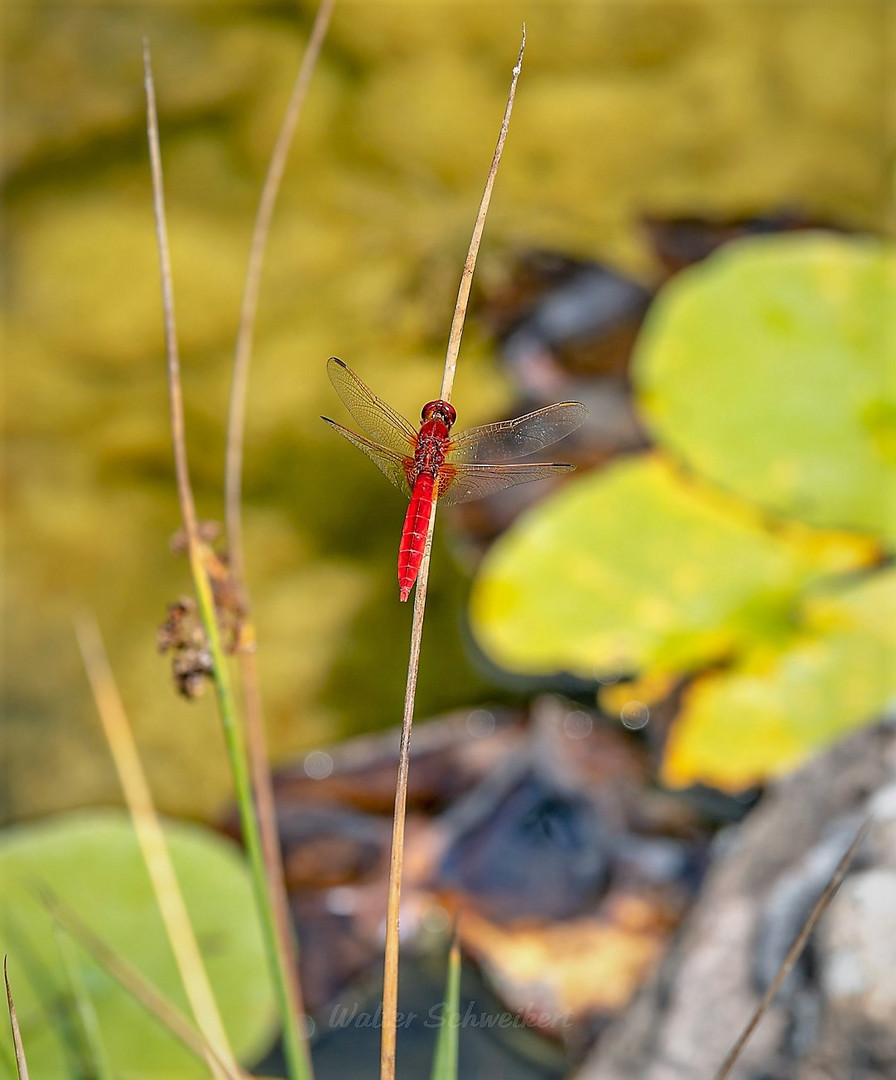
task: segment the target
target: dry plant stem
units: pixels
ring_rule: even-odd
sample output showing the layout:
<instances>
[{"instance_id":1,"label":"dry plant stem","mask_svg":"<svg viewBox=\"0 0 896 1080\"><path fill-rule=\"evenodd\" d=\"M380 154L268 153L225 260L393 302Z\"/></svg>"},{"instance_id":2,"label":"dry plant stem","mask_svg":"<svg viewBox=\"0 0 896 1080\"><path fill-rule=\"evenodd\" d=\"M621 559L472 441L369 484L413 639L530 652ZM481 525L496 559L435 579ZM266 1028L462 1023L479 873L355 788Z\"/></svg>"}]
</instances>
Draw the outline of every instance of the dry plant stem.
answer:
<instances>
[{"instance_id":1,"label":"dry plant stem","mask_svg":"<svg viewBox=\"0 0 896 1080\"><path fill-rule=\"evenodd\" d=\"M266 739L256 657L254 653L242 651L239 656L239 668L246 729L246 745L268 891L280 954L283 959L290 1016L300 1017L304 1016L304 1003L299 976L299 952L289 909Z\"/></svg>"},{"instance_id":2,"label":"dry plant stem","mask_svg":"<svg viewBox=\"0 0 896 1080\"><path fill-rule=\"evenodd\" d=\"M726 1080L750 1038L804 949L812 932L844 879L849 866L867 834L873 819L868 818L862 825L834 871L826 887L814 905L799 934L783 961L774 980L769 986L751 1018L716 1074L714 1080Z\"/></svg>"},{"instance_id":3,"label":"dry plant stem","mask_svg":"<svg viewBox=\"0 0 896 1080\"><path fill-rule=\"evenodd\" d=\"M250 780L244 736L238 719L225 655L222 647L210 582L203 560L202 547L197 534L195 506L190 486L185 443L181 385L163 193L162 172L154 89L148 41L144 40L144 60L148 132L153 181L153 197L162 279L170 406L178 496L188 543L189 558L198 606L212 660L215 689L227 754L229 759L265 949L281 1013L285 1056L291 1080L307 1080L312 1076L309 1050L299 1026L303 1018L294 1013L290 987L289 959L280 952Z\"/></svg>"},{"instance_id":4,"label":"dry plant stem","mask_svg":"<svg viewBox=\"0 0 896 1080\"><path fill-rule=\"evenodd\" d=\"M386 921L381 1049L381 1080L394 1080L396 1060L396 1033L398 1009L399 920L410 746L431 550L436 514L436 503L430 521L415 593L408 672L403 715L394 813ZM450 332L440 398L450 400L473 276L491 196L506 139L525 47L525 24L521 44L510 87L496 147L490 167L463 270Z\"/></svg>"},{"instance_id":5,"label":"dry plant stem","mask_svg":"<svg viewBox=\"0 0 896 1080\"><path fill-rule=\"evenodd\" d=\"M517 61L513 69L512 78L498 139L474 226L472 238L463 270L450 332L440 397L446 401L450 401L474 271L492 193L509 127L526 41L526 32L524 23L521 43Z\"/></svg>"},{"instance_id":6,"label":"dry plant stem","mask_svg":"<svg viewBox=\"0 0 896 1080\"><path fill-rule=\"evenodd\" d=\"M272 217L294 134L335 5L335 0L321 1L272 153L262 191L254 225L242 299L235 352L228 418L225 489L225 507L229 562L238 590L242 593L245 577L242 541L241 488L246 402L249 368L264 256Z\"/></svg>"},{"instance_id":7,"label":"dry plant stem","mask_svg":"<svg viewBox=\"0 0 896 1080\"><path fill-rule=\"evenodd\" d=\"M235 1071L236 1065L188 914L126 713L114 679L97 625L92 617L83 614L76 621L77 640L103 727L156 898L158 906L193 1016L205 1039ZM210 1056L209 1066L218 1078L223 1075Z\"/></svg>"},{"instance_id":8,"label":"dry plant stem","mask_svg":"<svg viewBox=\"0 0 896 1080\"><path fill-rule=\"evenodd\" d=\"M246 743L269 891L281 955L285 957L291 1015L301 1016L304 1009L298 973L298 952L288 909L269 762L255 652L255 634L246 579L242 537L241 493L247 386L264 257L272 216L287 162L289 151L336 1L321 0L267 169L253 229L236 341L228 415L225 472L225 514L230 572L240 608L246 620L241 636L239 664L246 732Z\"/></svg>"},{"instance_id":9,"label":"dry plant stem","mask_svg":"<svg viewBox=\"0 0 896 1080\"><path fill-rule=\"evenodd\" d=\"M434 505L428 529L423 558L417 580L412 621L409 662L399 752L399 761L394 810L387 907L385 943L381 1051L381 1080L393 1080L395 1073L398 1002L399 928L400 899L409 766L409 749L414 712L432 539L436 517Z\"/></svg>"},{"instance_id":10,"label":"dry plant stem","mask_svg":"<svg viewBox=\"0 0 896 1080\"><path fill-rule=\"evenodd\" d=\"M16 1061L17 1073L19 1080L28 1080L29 1074L23 1045L13 998L9 981L7 967L7 958L4 954L3 967L8 1009Z\"/></svg>"},{"instance_id":11,"label":"dry plant stem","mask_svg":"<svg viewBox=\"0 0 896 1080\"><path fill-rule=\"evenodd\" d=\"M143 38L144 79L147 104L147 129L153 185L153 205L156 228L163 302L165 344L168 374L169 410L174 456L177 488L181 512L191 551L197 546L197 524L195 506L190 485L186 449L183 406L173 290L173 279L165 218L164 195L162 183L162 169L154 85L148 38Z\"/></svg>"},{"instance_id":12,"label":"dry plant stem","mask_svg":"<svg viewBox=\"0 0 896 1080\"><path fill-rule=\"evenodd\" d=\"M76 941L137 1001L149 1012L196 1057L204 1061L211 1057L226 1080L246 1080L246 1074L218 1055L216 1051L193 1026L187 1018L167 1000L161 992L134 967L121 957L57 896L45 887L40 887L39 893L50 914L63 929Z\"/></svg>"}]
</instances>

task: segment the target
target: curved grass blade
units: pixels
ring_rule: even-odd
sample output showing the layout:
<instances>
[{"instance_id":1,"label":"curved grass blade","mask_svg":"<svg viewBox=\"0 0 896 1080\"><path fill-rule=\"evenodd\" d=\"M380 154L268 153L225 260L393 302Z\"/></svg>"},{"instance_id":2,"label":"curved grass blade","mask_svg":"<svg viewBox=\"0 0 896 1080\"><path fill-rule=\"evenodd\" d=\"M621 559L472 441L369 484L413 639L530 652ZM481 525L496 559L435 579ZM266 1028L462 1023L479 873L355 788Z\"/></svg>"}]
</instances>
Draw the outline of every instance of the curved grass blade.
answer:
<instances>
[{"instance_id":1,"label":"curved grass blade","mask_svg":"<svg viewBox=\"0 0 896 1080\"><path fill-rule=\"evenodd\" d=\"M235 1061L200 952L139 755L131 727L110 667L99 629L94 619L83 614L76 621L76 636L106 738L121 785L156 901L193 1016L206 1039L215 1046L220 1054L235 1066ZM212 1072L218 1072L211 1061Z\"/></svg>"},{"instance_id":2,"label":"curved grass blade","mask_svg":"<svg viewBox=\"0 0 896 1080\"><path fill-rule=\"evenodd\" d=\"M74 953L73 944L58 924L53 924L59 954L74 1005L74 1014L77 1020L87 1059L91 1067L91 1075L97 1080L113 1080L107 1056L103 1045L95 1008L89 996L81 968Z\"/></svg>"},{"instance_id":3,"label":"curved grass blade","mask_svg":"<svg viewBox=\"0 0 896 1080\"><path fill-rule=\"evenodd\" d=\"M298 946L290 915L277 823L257 663L255 628L244 566L242 508L242 471L248 379L265 252L275 207L290 149L337 0L321 0L280 126L263 183L251 239L236 339L228 411L225 457L225 517L229 568L242 620L238 660L243 704L246 749L267 885L267 894L283 970L283 993L289 1015L298 1020L305 1012L298 972ZM287 1019L287 1053L297 1080L311 1076L312 1066L307 1050L298 1044L295 1025Z\"/></svg>"},{"instance_id":4,"label":"curved grass blade","mask_svg":"<svg viewBox=\"0 0 896 1080\"><path fill-rule=\"evenodd\" d=\"M41 884L37 893L53 919L102 967L175 1037L205 1065L211 1058L225 1080L246 1080L246 1074L238 1067L224 1059L183 1014L136 968L120 956L50 889Z\"/></svg>"}]
</instances>

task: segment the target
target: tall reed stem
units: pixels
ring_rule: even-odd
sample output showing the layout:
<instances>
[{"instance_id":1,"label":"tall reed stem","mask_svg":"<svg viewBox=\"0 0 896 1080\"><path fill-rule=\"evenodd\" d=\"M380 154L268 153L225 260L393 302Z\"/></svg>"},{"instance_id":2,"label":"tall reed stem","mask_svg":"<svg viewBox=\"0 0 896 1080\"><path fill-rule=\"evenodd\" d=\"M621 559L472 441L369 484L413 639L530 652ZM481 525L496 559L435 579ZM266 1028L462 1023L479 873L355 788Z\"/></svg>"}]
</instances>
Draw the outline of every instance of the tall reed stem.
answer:
<instances>
[{"instance_id":1,"label":"tall reed stem","mask_svg":"<svg viewBox=\"0 0 896 1080\"><path fill-rule=\"evenodd\" d=\"M178 496L187 538L189 559L200 616L203 623L212 664L214 685L227 753L229 759L265 949L281 1013L285 1053L291 1080L309 1080L311 1073L310 1055L300 1024L303 1018L292 1014L288 960L281 952L265 869L263 850L255 809L243 734L235 704L226 658L221 641L210 580L205 565L203 547L198 534L196 511L189 478L170 256L167 236L162 169L154 84L148 40L144 39L144 63L148 134L153 184L153 200L161 271L171 424Z\"/></svg>"},{"instance_id":2,"label":"tall reed stem","mask_svg":"<svg viewBox=\"0 0 896 1080\"><path fill-rule=\"evenodd\" d=\"M430 519L423 558L417 580L412 621L410 652L403 713L393 825L386 920L380 1074L381 1080L395 1080L398 1006L399 922L411 731L413 721L432 542L436 515L436 504ZM508 130L525 44L525 26L494 154L474 226L472 237L462 274L448 344L441 393L442 400L450 400L475 266L491 197Z\"/></svg>"},{"instance_id":3,"label":"tall reed stem","mask_svg":"<svg viewBox=\"0 0 896 1080\"><path fill-rule=\"evenodd\" d=\"M264 260L272 219L292 143L335 5L335 0L321 0L274 146L262 188L252 234L235 347L228 415L225 464L225 516L229 570L243 624L240 633L238 661L245 725L246 745L270 900L280 953L285 960L289 1014L298 1018L305 1013L299 973L298 947L292 925L285 884L256 655L256 634L245 570L242 515L242 478L247 389Z\"/></svg>"}]
</instances>

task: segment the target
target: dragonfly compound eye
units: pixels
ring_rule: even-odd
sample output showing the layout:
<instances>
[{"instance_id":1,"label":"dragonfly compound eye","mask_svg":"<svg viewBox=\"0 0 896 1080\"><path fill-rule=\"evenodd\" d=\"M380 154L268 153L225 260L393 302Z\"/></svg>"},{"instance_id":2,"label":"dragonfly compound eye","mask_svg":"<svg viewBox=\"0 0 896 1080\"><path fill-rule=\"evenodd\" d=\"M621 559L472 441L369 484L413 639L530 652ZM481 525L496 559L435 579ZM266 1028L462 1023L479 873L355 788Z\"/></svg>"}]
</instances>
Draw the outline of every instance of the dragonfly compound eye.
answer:
<instances>
[{"instance_id":1,"label":"dragonfly compound eye","mask_svg":"<svg viewBox=\"0 0 896 1080\"><path fill-rule=\"evenodd\" d=\"M422 421L425 422L436 420L440 421L450 428L456 422L456 410L447 402L443 400L437 400L427 403L422 410Z\"/></svg>"}]
</instances>

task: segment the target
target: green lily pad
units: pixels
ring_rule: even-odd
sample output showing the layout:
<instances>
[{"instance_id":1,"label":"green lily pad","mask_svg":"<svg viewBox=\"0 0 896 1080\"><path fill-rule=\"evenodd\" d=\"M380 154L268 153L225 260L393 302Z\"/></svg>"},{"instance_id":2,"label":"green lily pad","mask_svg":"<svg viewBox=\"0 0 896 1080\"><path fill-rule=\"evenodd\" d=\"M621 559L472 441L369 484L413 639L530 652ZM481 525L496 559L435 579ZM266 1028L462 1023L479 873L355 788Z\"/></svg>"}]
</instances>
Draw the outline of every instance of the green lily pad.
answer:
<instances>
[{"instance_id":1,"label":"green lily pad","mask_svg":"<svg viewBox=\"0 0 896 1080\"><path fill-rule=\"evenodd\" d=\"M874 558L875 546L860 538L797 528L771 530L751 508L681 474L660 454L626 460L604 471L577 479L525 516L495 544L484 561L471 596L472 631L487 654L501 667L529 674L564 670L588 679L649 669L655 673L685 671L725 658L754 640L784 640L793 632L792 613L806 584L832 571L866 564Z\"/></svg>"},{"instance_id":2,"label":"green lily pad","mask_svg":"<svg viewBox=\"0 0 896 1080\"><path fill-rule=\"evenodd\" d=\"M634 368L639 403L657 440L702 476L769 509L816 526L862 530L896 544L896 250L878 242L817 233L744 241L730 246L674 280L660 294L639 341Z\"/></svg>"},{"instance_id":3,"label":"green lily pad","mask_svg":"<svg viewBox=\"0 0 896 1080\"><path fill-rule=\"evenodd\" d=\"M46 885L88 923L111 947L145 975L186 1015L190 1013L131 824L125 813L108 811L72 814L8 830L0 842L0 897L10 978L31 1075L46 1080L75 1076L63 1023L66 977L50 919L35 889ZM237 1059L252 1062L264 1053L276 1033L276 1007L266 967L247 868L238 849L231 842L198 826L170 823L165 826L166 838L225 1027ZM113 1075L131 1080L188 1080L208 1076L208 1067L191 1055L118 984L77 947L84 983L97 1014L100 1035Z\"/></svg>"},{"instance_id":4,"label":"green lily pad","mask_svg":"<svg viewBox=\"0 0 896 1080\"><path fill-rule=\"evenodd\" d=\"M803 629L792 646L779 653L760 647L748 653L730 669L701 676L687 692L666 749L662 775L668 783L679 786L699 781L730 790L740 789L797 766L812 753L882 712L896 693L896 571L890 570L876 574L856 585L813 597L807 604Z\"/></svg>"}]
</instances>

